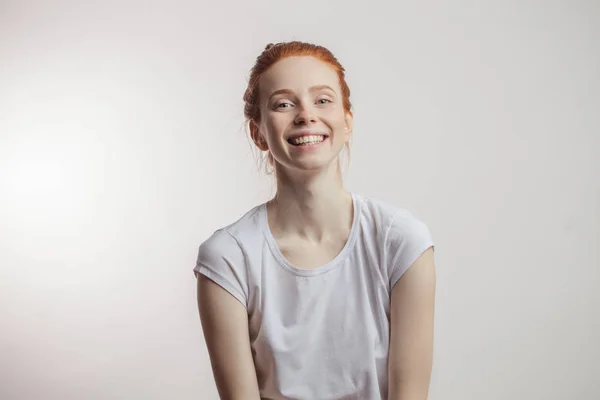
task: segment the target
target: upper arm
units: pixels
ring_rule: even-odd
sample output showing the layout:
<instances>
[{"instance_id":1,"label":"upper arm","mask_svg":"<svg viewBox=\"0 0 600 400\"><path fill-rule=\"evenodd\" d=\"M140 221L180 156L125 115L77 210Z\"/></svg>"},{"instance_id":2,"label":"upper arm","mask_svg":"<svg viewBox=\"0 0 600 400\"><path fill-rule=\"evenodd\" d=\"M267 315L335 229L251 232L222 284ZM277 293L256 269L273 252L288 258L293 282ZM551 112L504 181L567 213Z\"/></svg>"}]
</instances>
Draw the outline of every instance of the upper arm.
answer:
<instances>
[{"instance_id":1,"label":"upper arm","mask_svg":"<svg viewBox=\"0 0 600 400\"><path fill-rule=\"evenodd\" d=\"M248 317L246 308L233 296L206 276L198 274L197 291L198 308L203 331L209 354L212 368L219 394L221 399L260 399L256 374L251 351L248 326Z\"/></svg>"},{"instance_id":2,"label":"upper arm","mask_svg":"<svg viewBox=\"0 0 600 400\"><path fill-rule=\"evenodd\" d=\"M390 323L391 327L388 371L389 381L389 399L395 399L426 400L428 394L433 358L433 344L434 310L436 279L433 252L433 246L424 251L401 277L392 289L391 300Z\"/></svg>"}]
</instances>

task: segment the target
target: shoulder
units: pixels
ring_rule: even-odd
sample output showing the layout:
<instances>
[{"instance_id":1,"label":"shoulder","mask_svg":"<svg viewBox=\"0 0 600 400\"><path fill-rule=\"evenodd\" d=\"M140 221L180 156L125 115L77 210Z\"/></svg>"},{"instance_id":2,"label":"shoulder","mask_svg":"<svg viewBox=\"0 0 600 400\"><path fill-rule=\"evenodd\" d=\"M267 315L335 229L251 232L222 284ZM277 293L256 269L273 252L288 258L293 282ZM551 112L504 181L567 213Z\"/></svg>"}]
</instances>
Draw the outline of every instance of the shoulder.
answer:
<instances>
[{"instance_id":1,"label":"shoulder","mask_svg":"<svg viewBox=\"0 0 600 400\"><path fill-rule=\"evenodd\" d=\"M395 215L398 211L398 209L389 203L373 197L355 194L355 195L359 209L361 221L368 227L368 232L379 242L384 239L388 229L393 220Z\"/></svg>"},{"instance_id":2,"label":"shoulder","mask_svg":"<svg viewBox=\"0 0 600 400\"><path fill-rule=\"evenodd\" d=\"M234 221L217 229L205 240L199 246L199 253L198 258L199 262L205 261L211 264L218 263L224 257L243 257L243 250L247 241L257 237L257 233L260 229L260 209L262 204L249 210L245 214Z\"/></svg>"},{"instance_id":3,"label":"shoulder","mask_svg":"<svg viewBox=\"0 0 600 400\"><path fill-rule=\"evenodd\" d=\"M235 238L229 232L226 227L223 227L218 229L199 245L198 262L200 264L206 264L211 265L218 264L225 255L233 256L241 252L240 246Z\"/></svg>"},{"instance_id":4,"label":"shoulder","mask_svg":"<svg viewBox=\"0 0 600 400\"><path fill-rule=\"evenodd\" d=\"M361 216L382 233L386 242L400 240L404 237L409 237L415 235L420 235L424 233L428 233L428 228L425 223L409 210L395 206L385 201L371 197L365 196L358 196L361 206Z\"/></svg>"},{"instance_id":5,"label":"shoulder","mask_svg":"<svg viewBox=\"0 0 600 400\"><path fill-rule=\"evenodd\" d=\"M370 197L360 196L362 215L368 222L384 255L384 263L388 271L392 287L399 278L425 250L433 246L433 239L427 224L412 212L404 208L398 207L384 201Z\"/></svg>"},{"instance_id":6,"label":"shoulder","mask_svg":"<svg viewBox=\"0 0 600 400\"><path fill-rule=\"evenodd\" d=\"M231 294L247 307L249 294L248 254L247 249L253 249L256 242L262 236L257 234L260 230L261 205L252 209L235 221L214 231L205 241L200 244L196 264L194 268L194 273L197 278L199 273L204 275L219 285Z\"/></svg>"},{"instance_id":7,"label":"shoulder","mask_svg":"<svg viewBox=\"0 0 600 400\"><path fill-rule=\"evenodd\" d=\"M393 245L400 245L402 242L431 241L431 234L429 228L426 223L410 211L405 209L398 209L390 222L387 233L387 242Z\"/></svg>"}]
</instances>

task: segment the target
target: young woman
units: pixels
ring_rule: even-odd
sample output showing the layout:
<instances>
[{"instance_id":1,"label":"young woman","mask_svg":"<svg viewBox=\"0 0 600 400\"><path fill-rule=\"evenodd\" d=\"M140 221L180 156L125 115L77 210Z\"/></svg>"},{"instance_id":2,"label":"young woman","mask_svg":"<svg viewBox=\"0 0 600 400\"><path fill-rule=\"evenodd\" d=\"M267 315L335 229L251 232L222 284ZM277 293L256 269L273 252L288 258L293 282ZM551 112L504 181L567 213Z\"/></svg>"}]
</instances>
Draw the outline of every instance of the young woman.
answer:
<instances>
[{"instance_id":1,"label":"young woman","mask_svg":"<svg viewBox=\"0 0 600 400\"><path fill-rule=\"evenodd\" d=\"M407 211L369 197L346 191L343 186L338 156L352 134L353 116L343 67L327 48L302 42L288 42L268 45L255 62L244 97L246 114L253 143L266 154L275 174L277 185L276 195L270 200L253 208L238 220L214 232L200 247L195 272L198 279L198 305L201 322L217 386L221 399L371 399L423 400L427 398L432 364L435 275L432 238L426 225Z\"/></svg>"}]
</instances>

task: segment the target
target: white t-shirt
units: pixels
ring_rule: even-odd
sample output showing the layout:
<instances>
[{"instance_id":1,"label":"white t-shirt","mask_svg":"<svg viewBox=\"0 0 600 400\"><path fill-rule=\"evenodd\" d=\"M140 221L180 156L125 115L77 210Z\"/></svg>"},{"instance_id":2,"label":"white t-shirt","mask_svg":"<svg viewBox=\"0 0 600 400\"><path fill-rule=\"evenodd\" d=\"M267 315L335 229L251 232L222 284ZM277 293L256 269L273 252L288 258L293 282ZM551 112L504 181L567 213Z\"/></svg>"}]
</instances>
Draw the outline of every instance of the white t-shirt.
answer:
<instances>
[{"instance_id":1,"label":"white t-shirt","mask_svg":"<svg viewBox=\"0 0 600 400\"><path fill-rule=\"evenodd\" d=\"M287 399L310 400L357 399L364 400L387 399L387 375L391 289L401 276L424 251L434 245L427 226L408 212L372 198L352 193L354 208L353 224L345 247L331 262L311 270L296 268L287 261L280 251L268 225L266 203L256 206L235 222L214 232L200 247L194 272L203 274L221 286L243 304L248 309L250 342L262 399Z\"/></svg>"}]
</instances>

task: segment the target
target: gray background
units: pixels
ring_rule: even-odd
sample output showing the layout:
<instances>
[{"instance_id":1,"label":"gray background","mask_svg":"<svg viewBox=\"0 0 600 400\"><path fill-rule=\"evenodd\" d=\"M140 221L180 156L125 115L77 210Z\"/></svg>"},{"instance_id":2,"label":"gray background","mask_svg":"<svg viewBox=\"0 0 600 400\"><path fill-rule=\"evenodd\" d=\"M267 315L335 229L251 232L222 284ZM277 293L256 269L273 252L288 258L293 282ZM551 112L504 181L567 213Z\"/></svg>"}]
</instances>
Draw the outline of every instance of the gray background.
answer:
<instances>
[{"instance_id":1,"label":"gray background","mask_svg":"<svg viewBox=\"0 0 600 400\"><path fill-rule=\"evenodd\" d=\"M411 210L430 226L437 244L438 286L434 364L430 400L600 399L599 373L600 187L598 154L600 138L600 4L596 1L269 2L265 1L173 2L119 0L113 1L0 2L0 399L218 399L196 309L194 267L197 246L217 228L232 221L272 193L272 179L262 174L244 130L241 98L251 64L268 42L297 39L328 46L346 67L355 113L354 141L346 188Z\"/></svg>"}]
</instances>

